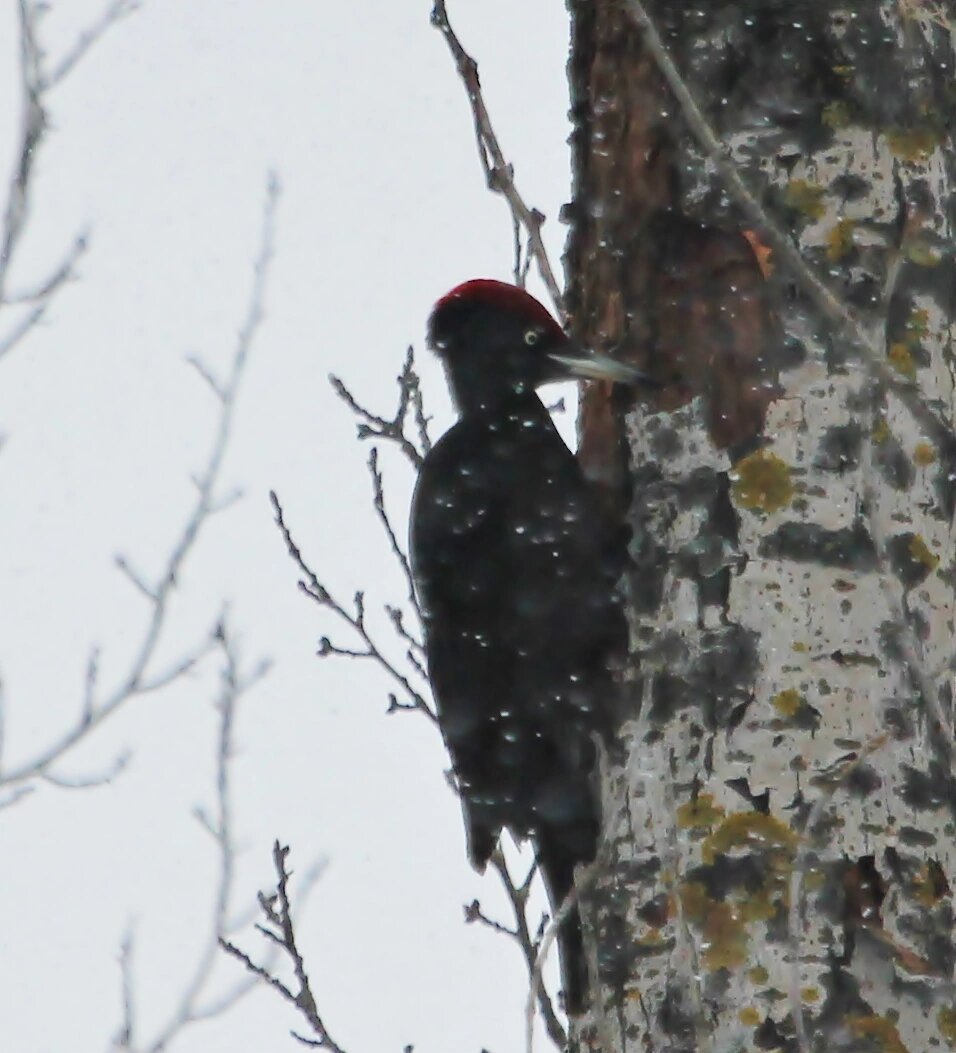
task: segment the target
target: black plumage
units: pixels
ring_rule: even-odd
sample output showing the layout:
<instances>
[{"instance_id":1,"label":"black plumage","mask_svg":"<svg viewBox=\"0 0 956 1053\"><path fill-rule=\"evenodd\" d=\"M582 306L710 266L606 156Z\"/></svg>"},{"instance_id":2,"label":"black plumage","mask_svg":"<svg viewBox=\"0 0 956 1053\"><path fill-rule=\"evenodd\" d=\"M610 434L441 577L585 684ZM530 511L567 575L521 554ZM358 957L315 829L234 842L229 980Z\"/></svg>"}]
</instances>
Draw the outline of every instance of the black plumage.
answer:
<instances>
[{"instance_id":1,"label":"black plumage","mask_svg":"<svg viewBox=\"0 0 956 1053\"><path fill-rule=\"evenodd\" d=\"M615 686L610 664L626 647L626 623L615 591L622 565L621 535L606 522L574 456L562 440L535 389L548 380L578 374L621 373L613 363L580 354L543 307L523 291L503 283L481 280L459 286L437 304L429 322L430 343L443 360L460 418L425 458L412 503L411 561L423 613L428 667L440 723L461 795L471 862L483 870L504 827L520 838L531 836L555 911L572 886L574 865L594 859L600 826L593 734L604 730ZM584 1008L587 980L578 912L573 909L559 934L566 1008L575 1014Z\"/></svg>"}]
</instances>

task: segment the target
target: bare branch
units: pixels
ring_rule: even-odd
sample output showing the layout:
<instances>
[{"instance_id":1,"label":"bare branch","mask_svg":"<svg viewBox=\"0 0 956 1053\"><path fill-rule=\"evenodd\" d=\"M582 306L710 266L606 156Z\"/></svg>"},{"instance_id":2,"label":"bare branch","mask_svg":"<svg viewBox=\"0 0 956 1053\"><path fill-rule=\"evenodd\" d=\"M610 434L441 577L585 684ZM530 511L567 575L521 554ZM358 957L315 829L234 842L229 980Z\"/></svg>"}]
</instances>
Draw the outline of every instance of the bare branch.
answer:
<instances>
[{"instance_id":1,"label":"bare branch","mask_svg":"<svg viewBox=\"0 0 956 1053\"><path fill-rule=\"evenodd\" d=\"M151 609L138 649L118 684L104 700L95 698L96 670L87 674L83 706L79 720L57 740L18 767L0 771L0 786L11 786L32 779L49 776L52 765L59 761L79 742L132 698L154 691L187 674L204 655L217 646L218 630L185 657L176 661L166 670L150 676L148 672L163 636L170 601L186 561L202 529L217 506L214 497L231 431L237 395L254 338L262 321L267 278L273 251L276 209L280 187L274 175L269 175L260 248L254 266L254 279L245 320L241 328L228 379L224 387L217 429L208 460L198 480L196 500L172 549L158 581L151 583L132 572L124 559L117 562L146 599Z\"/></svg>"},{"instance_id":2,"label":"bare branch","mask_svg":"<svg viewBox=\"0 0 956 1053\"><path fill-rule=\"evenodd\" d=\"M385 506L383 476L378 467L378 449L373 447L368 460L368 466L373 486L373 506L387 536L391 550L401 568L406 583L409 602L420 619L421 613L415 590L413 577L408 557L402 548L388 516Z\"/></svg>"},{"instance_id":3,"label":"bare branch","mask_svg":"<svg viewBox=\"0 0 956 1053\"><path fill-rule=\"evenodd\" d=\"M835 328L838 337L847 339L860 355L863 364L871 378L894 393L924 432L948 456L956 455L956 436L949 425L925 401L917 385L906 379L888 364L882 347L868 332L863 322L805 261L799 249L771 218L741 177L738 167L708 121L676 67L641 0L625 0L626 6L639 29L662 74L675 96L692 132L720 174L729 193L749 218L761 228L764 237L806 294Z\"/></svg>"},{"instance_id":4,"label":"bare branch","mask_svg":"<svg viewBox=\"0 0 956 1053\"><path fill-rule=\"evenodd\" d=\"M516 886L509 871L500 845L498 845L490 858L491 865L499 877L511 905L516 929L509 929L480 915L473 919L466 916L466 920L478 920L511 937L518 945L524 958L530 983L529 1001L539 1007L548 1035L558 1049L563 1050L567 1044L567 1034L558 1019L548 993L540 982L540 968L537 964L540 954L538 941L532 937L527 920L528 895L531 881L538 867L533 867L520 885Z\"/></svg>"},{"instance_id":5,"label":"bare branch","mask_svg":"<svg viewBox=\"0 0 956 1053\"><path fill-rule=\"evenodd\" d=\"M0 359L15 348L39 323L45 315L48 303L41 303L23 314L22 318L0 340Z\"/></svg>"},{"instance_id":6,"label":"bare branch","mask_svg":"<svg viewBox=\"0 0 956 1053\"><path fill-rule=\"evenodd\" d=\"M302 955L297 945L288 889L289 873L286 864L290 849L276 841L273 847L273 859L277 880L275 894L268 896L260 893L260 904L268 926L256 926L269 940L282 948L291 963L298 988L295 992L274 975L269 967L256 964L247 954L226 939L220 939L220 946L257 978L267 983L287 1001L296 1007L311 1027L315 1039L307 1039L292 1032L293 1036L306 1044L335 1053L345 1053L332 1038L320 1014L312 991Z\"/></svg>"},{"instance_id":7,"label":"bare branch","mask_svg":"<svg viewBox=\"0 0 956 1053\"><path fill-rule=\"evenodd\" d=\"M28 220L35 162L48 125L45 103L47 92L66 77L91 48L120 17L138 6L135 0L113 0L96 23L81 34L73 46L50 73L43 69L43 52L37 38L36 27L44 6L34 0L18 0L21 90L23 98L19 143L15 151L14 169L7 195L0 232L0 306L29 302L35 305L0 341L0 357L12 350L42 319L54 294L74 273L76 263L87 247L86 234L77 237L59 265L32 291L12 295L8 293L9 272Z\"/></svg>"},{"instance_id":8,"label":"bare branch","mask_svg":"<svg viewBox=\"0 0 956 1053\"><path fill-rule=\"evenodd\" d=\"M450 24L444 0L435 0L431 15L431 23L442 33L467 93L472 112L479 155L490 189L504 197L511 212L513 224L524 228L528 238L528 257L533 256L537 263L539 274L550 295L559 316L564 319L565 314L562 296L541 235L541 229L546 217L536 209L528 207L514 184L514 167L505 159L482 95L477 63L465 50ZM516 253L515 276L517 282L528 270L520 266L520 250Z\"/></svg>"},{"instance_id":9,"label":"bare branch","mask_svg":"<svg viewBox=\"0 0 956 1053\"><path fill-rule=\"evenodd\" d=\"M423 459L431 447L420 389L420 381L414 366L414 349L409 345L402 371L397 380L399 387L399 401L394 417L389 420L379 416L362 406L340 378L330 374L330 382L338 397L364 422L358 425L357 432L359 439L380 438L393 442L416 469L420 468ZM419 446L404 433L410 409L418 432Z\"/></svg>"},{"instance_id":10,"label":"bare branch","mask_svg":"<svg viewBox=\"0 0 956 1053\"><path fill-rule=\"evenodd\" d=\"M261 662L248 673L241 673L237 649L225 625L221 623L215 636L216 645L222 657L219 697L216 704L219 716L216 756L215 816L210 820L200 808L197 813L216 844L218 860L218 877L209 935L174 1011L152 1039L142 1045L137 1040L133 1010L134 996L132 977L132 938L128 936L122 947L124 1017L113 1048L134 1053L163 1053L187 1026L226 1012L254 988L255 980L248 977L213 999L205 998L217 962L220 943L234 928L229 921L230 902L233 896L236 850L233 831L231 771L235 714L242 696L255 685L267 669L267 664Z\"/></svg>"},{"instance_id":11,"label":"bare branch","mask_svg":"<svg viewBox=\"0 0 956 1053\"><path fill-rule=\"evenodd\" d=\"M141 7L138 0L112 0L98 20L93 25L81 32L74 44L55 66L51 72L43 77L41 83L42 91L54 87L66 77L91 48L118 20Z\"/></svg>"},{"instance_id":12,"label":"bare branch","mask_svg":"<svg viewBox=\"0 0 956 1053\"><path fill-rule=\"evenodd\" d=\"M365 622L364 598L361 592L356 593L353 612L348 611L319 580L316 574L306 562L285 521L283 509L276 492L269 492L277 526L284 540L287 551L305 578L299 581L299 589L317 604L331 611L355 633L363 645L362 649L343 648L334 644L325 636L320 641L319 655L323 657L332 655L360 659L370 659L384 670L401 688L410 702L400 704L392 695L391 709L412 709L420 711L437 725L437 717L423 696L412 685L408 678L382 652L369 632Z\"/></svg>"}]
</instances>

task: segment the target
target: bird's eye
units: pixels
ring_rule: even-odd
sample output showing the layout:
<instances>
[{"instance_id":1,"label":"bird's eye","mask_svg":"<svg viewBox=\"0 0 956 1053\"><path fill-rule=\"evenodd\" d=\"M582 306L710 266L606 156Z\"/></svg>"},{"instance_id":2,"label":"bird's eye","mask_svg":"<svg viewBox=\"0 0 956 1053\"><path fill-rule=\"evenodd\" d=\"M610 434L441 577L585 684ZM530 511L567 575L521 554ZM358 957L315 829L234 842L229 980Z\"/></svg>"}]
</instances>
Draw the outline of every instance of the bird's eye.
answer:
<instances>
[{"instance_id":1,"label":"bird's eye","mask_svg":"<svg viewBox=\"0 0 956 1053\"><path fill-rule=\"evenodd\" d=\"M540 340L540 332L536 329L532 328L525 331L524 336L524 341L527 346L534 346Z\"/></svg>"}]
</instances>

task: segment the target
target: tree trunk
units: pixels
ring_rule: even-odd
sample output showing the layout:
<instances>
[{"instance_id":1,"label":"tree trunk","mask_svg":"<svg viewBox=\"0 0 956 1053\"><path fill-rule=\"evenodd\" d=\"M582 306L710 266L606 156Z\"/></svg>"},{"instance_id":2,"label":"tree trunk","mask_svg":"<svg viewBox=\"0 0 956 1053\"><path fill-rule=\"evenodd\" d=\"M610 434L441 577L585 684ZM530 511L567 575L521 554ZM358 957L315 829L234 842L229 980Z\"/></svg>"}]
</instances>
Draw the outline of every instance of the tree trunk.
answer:
<instances>
[{"instance_id":1,"label":"tree trunk","mask_svg":"<svg viewBox=\"0 0 956 1053\"><path fill-rule=\"evenodd\" d=\"M884 1050L956 1049L953 911L956 816L952 720L955 472L894 396L872 381L852 353L738 209L684 122L623 0L571 0L575 191L567 256L570 311L577 336L646 366L662 383L652 398L627 406L597 386L583 400L581 448L586 468L632 525L630 593L632 656L618 750L610 749L604 774L606 863L584 903L595 933L596 1007L573 1029L572 1046L596 1050ZM947 422L954 418L953 112L954 4L911 0L834 3L655 3L649 12L690 89L774 223L790 232L807 262L862 316L892 365Z\"/></svg>"}]
</instances>

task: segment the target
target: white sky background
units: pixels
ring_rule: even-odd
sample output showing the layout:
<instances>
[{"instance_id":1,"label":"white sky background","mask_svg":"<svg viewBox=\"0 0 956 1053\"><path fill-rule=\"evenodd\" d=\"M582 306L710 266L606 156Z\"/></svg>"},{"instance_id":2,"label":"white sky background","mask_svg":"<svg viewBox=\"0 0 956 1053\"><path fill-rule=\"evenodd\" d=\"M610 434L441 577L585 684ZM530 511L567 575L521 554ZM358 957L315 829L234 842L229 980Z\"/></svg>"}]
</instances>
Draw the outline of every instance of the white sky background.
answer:
<instances>
[{"instance_id":1,"label":"white sky background","mask_svg":"<svg viewBox=\"0 0 956 1053\"><path fill-rule=\"evenodd\" d=\"M214 373L226 370L248 301L268 169L275 168L283 185L264 321L242 389L223 484L244 491L244 500L210 522L179 583L162 654L172 659L211 626L224 599L247 665L270 656L275 669L240 705L233 779L238 859L236 908L270 885L272 840L290 842L300 875L319 857L329 862L297 927L321 1010L334 1037L348 1052L521 1049L526 982L517 947L462 919L462 905L478 896L488 911L510 921L492 875L480 879L466 864L458 804L444 783L445 758L436 733L418 714L385 715L388 682L370 666L316 659L318 637L349 638L296 591L296 574L272 520L266 492L277 489L297 539L325 583L343 598L365 587L370 611L404 596L370 506L365 447L355 443L353 419L329 391L327 373L339 373L363 402L391 414L404 347L416 344L437 432L451 421L443 381L423 348L424 320L434 299L468 276L510 277L511 231L506 207L483 186L466 99L440 35L428 25L430 0L275 0L145 0L142 9L118 23L49 99L51 128L39 155L32 217L12 276L14 288L48 273L79 230L89 227L92 241L75 281L59 293L44 324L0 363L0 669L6 693L6 765L22 762L76 720L90 646L103 647L101 683L112 687L144 632L148 608L112 562L121 551L146 575L158 574L194 500L189 475L204 466L217 405L183 358L198 353ZM145 1045L173 1012L206 937L216 879L215 847L191 812L214 803L216 659L185 684L129 704L56 769L68 777L103 772L123 749L133 751L128 770L107 786L75 792L46 786L0 814L0 1020L8 1053L106 1050L120 1022L119 945L133 923L139 1040ZM466 47L478 58L487 102L526 199L550 216L544 232L556 263L564 241L557 210L568 197L566 94L567 14L555 0L450 0L449 13ZM306 1028L273 992L261 990L220 1019L188 1029L174 1045L182 1053L298 1049L287 1028ZM20 110L15 0L3 0L0 17L0 172L10 172ZM60 0L41 24L42 41L53 61L103 9L103 0ZM385 485L395 521L404 529L411 478L397 457L387 456ZM249 927L236 940L255 957L265 946ZM240 974L225 962L219 991Z\"/></svg>"}]
</instances>

